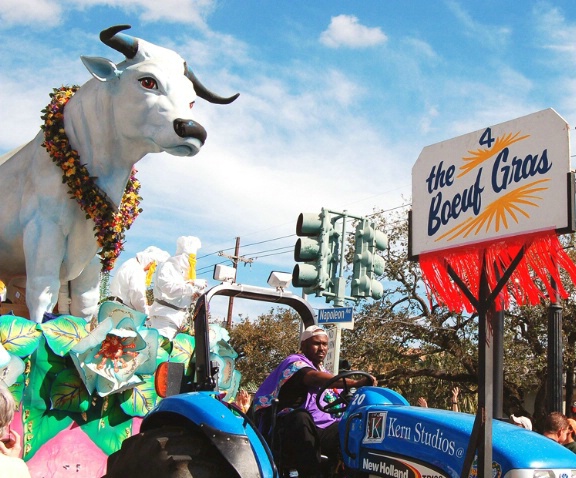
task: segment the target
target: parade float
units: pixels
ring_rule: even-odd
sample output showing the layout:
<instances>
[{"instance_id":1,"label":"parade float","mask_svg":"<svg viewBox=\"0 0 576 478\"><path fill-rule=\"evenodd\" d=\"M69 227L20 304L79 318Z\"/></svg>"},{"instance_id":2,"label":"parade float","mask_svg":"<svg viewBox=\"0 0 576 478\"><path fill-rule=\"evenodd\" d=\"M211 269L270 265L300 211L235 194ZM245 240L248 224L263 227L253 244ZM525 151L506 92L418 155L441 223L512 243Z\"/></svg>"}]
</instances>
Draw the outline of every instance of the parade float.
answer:
<instances>
[{"instance_id":1,"label":"parade float","mask_svg":"<svg viewBox=\"0 0 576 478\"><path fill-rule=\"evenodd\" d=\"M193 156L202 148L208 134L190 115L197 97L216 104L230 104L238 95L220 97L203 86L185 60L174 52L121 32L131 27L122 24L100 32L102 42L126 57L119 64L102 57L81 57L92 78L82 86L63 86L53 90L47 107L42 112L43 128L31 142L0 156L0 175L12 179L4 188L0 211L0 276L3 288L0 292L0 378L11 390L19 407L12 426L22 437L23 456L33 477L87 476L96 477L105 474L107 456L118 449L123 440L139 430L140 420L159 400L154 387L154 372L161 361L193 363L194 337L186 326L170 340L144 324L147 316L112 300L100 304L100 276L112 270L125 242L125 233L140 212L139 184L134 165L148 153L166 152L178 156ZM235 396L240 376L234 369L235 351L227 344L228 332L214 324L211 328L210 352L223 369L217 381L225 400Z\"/></svg>"},{"instance_id":2,"label":"parade float","mask_svg":"<svg viewBox=\"0 0 576 478\"><path fill-rule=\"evenodd\" d=\"M68 472L82 472L81 476L101 476L105 474L107 456L119 449L123 440L139 431L140 421L159 401L154 385L154 374L158 363L167 361L186 364L186 374L191 375L190 363L195 349L195 337L186 330L176 335L172 341L165 339L154 329L145 326L146 316L119 303L108 301L101 305L97 320L92 324L79 317L63 315L41 324L13 315L0 315L0 377L9 387L20 406L12 427L22 434L24 457L33 476L54 477L67 476ZM217 388L225 400L232 400L238 389L240 374L235 368L236 353L228 343L228 331L215 324L210 324L210 359L221 365Z\"/></svg>"}]
</instances>

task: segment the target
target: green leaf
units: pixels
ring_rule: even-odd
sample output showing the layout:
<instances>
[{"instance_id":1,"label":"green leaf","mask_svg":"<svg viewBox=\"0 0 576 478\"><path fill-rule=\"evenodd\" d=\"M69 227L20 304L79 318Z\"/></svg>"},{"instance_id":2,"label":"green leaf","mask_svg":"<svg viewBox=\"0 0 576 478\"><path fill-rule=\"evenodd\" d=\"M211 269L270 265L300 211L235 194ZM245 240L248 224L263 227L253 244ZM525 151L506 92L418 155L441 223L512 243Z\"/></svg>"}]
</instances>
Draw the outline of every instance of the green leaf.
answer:
<instances>
[{"instance_id":1,"label":"green leaf","mask_svg":"<svg viewBox=\"0 0 576 478\"><path fill-rule=\"evenodd\" d=\"M175 336L173 340L173 348L169 359L174 362L186 364L185 374L189 376L192 372L190 365L190 361L195 349L195 338L187 334L180 333Z\"/></svg>"},{"instance_id":2,"label":"green leaf","mask_svg":"<svg viewBox=\"0 0 576 478\"><path fill-rule=\"evenodd\" d=\"M170 355L169 350L163 347L163 343L164 339L165 338L160 335L159 336L159 345L157 350L156 365L157 367L160 363L168 361Z\"/></svg>"},{"instance_id":3,"label":"green leaf","mask_svg":"<svg viewBox=\"0 0 576 478\"><path fill-rule=\"evenodd\" d=\"M79 413L86 412L90 406L90 397L80 377L75 369L66 369L57 375L51 387L51 399L52 409Z\"/></svg>"},{"instance_id":4,"label":"green leaf","mask_svg":"<svg viewBox=\"0 0 576 478\"><path fill-rule=\"evenodd\" d=\"M32 409L51 410L50 391L52 383L60 372L68 368L74 368L69 359L67 360L54 354L46 344L45 338L42 335L38 348L30 358L30 371L23 398L25 408Z\"/></svg>"},{"instance_id":5,"label":"green leaf","mask_svg":"<svg viewBox=\"0 0 576 478\"><path fill-rule=\"evenodd\" d=\"M26 461L32 458L39 448L45 444L60 432L65 429L73 423L72 417L65 412L56 410L49 411L36 408L29 408L24 410L23 416L24 418L24 458Z\"/></svg>"},{"instance_id":6,"label":"green leaf","mask_svg":"<svg viewBox=\"0 0 576 478\"><path fill-rule=\"evenodd\" d=\"M80 340L89 334L88 324L84 319L72 316L63 316L41 325L43 331L49 346L55 354L62 356L66 355Z\"/></svg>"},{"instance_id":7,"label":"green leaf","mask_svg":"<svg viewBox=\"0 0 576 478\"><path fill-rule=\"evenodd\" d=\"M37 452L39 448L61 431L69 426L74 421L69 413L58 410L51 410L50 395L50 389L55 376L63 370L72 367L64 358L55 355L46 344L45 338L42 336L37 349L30 359L30 371L27 385L24 392L22 404L23 408L24 434L24 459L28 460Z\"/></svg>"},{"instance_id":8,"label":"green leaf","mask_svg":"<svg viewBox=\"0 0 576 478\"><path fill-rule=\"evenodd\" d=\"M37 327L37 324L24 318L13 316L0 316L0 340L7 351L17 356L22 358L32 354L37 347L42 333Z\"/></svg>"},{"instance_id":9,"label":"green leaf","mask_svg":"<svg viewBox=\"0 0 576 478\"><path fill-rule=\"evenodd\" d=\"M61 371L73 366L70 358L60 356L55 354L47 344L45 337L43 335L36 350L32 356L30 361L31 365L31 371L40 374L41 377L47 376L47 378L40 381L43 383L47 380L50 384Z\"/></svg>"},{"instance_id":10,"label":"green leaf","mask_svg":"<svg viewBox=\"0 0 576 478\"><path fill-rule=\"evenodd\" d=\"M22 402L25 386L25 380L26 372L19 376L16 380L9 388L9 389L12 394L17 405L18 405ZM27 370L29 366L30 358L28 357L24 359Z\"/></svg>"},{"instance_id":11,"label":"green leaf","mask_svg":"<svg viewBox=\"0 0 576 478\"><path fill-rule=\"evenodd\" d=\"M153 375L143 375L141 378L145 381L144 382L134 387L123 392L120 405L122 409L127 415L134 416L144 417L148 412L152 410L158 401L158 397L155 388Z\"/></svg>"},{"instance_id":12,"label":"green leaf","mask_svg":"<svg viewBox=\"0 0 576 478\"><path fill-rule=\"evenodd\" d=\"M166 351L167 354L170 354L172 350L172 341L171 341L165 337L159 334L159 348L161 348Z\"/></svg>"},{"instance_id":13,"label":"green leaf","mask_svg":"<svg viewBox=\"0 0 576 478\"><path fill-rule=\"evenodd\" d=\"M86 415L87 419L85 423L80 424L82 429L91 439L105 454L109 455L120 449L122 442L132 434L132 418L124 413L119 405L119 394L113 394L103 398L99 397L95 405L91 407Z\"/></svg>"}]
</instances>

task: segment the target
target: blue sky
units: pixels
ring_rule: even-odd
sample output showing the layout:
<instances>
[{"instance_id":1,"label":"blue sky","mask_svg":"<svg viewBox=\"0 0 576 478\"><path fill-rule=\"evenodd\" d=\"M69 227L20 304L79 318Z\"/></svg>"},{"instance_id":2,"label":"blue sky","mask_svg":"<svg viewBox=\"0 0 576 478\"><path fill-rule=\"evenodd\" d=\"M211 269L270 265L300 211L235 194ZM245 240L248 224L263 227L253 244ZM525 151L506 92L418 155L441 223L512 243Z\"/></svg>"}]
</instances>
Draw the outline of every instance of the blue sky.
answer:
<instances>
[{"instance_id":1,"label":"blue sky","mask_svg":"<svg viewBox=\"0 0 576 478\"><path fill-rule=\"evenodd\" d=\"M198 101L194 109L195 118L208 129L208 143L194 158L175 158L164 153L145 156L138 164L143 212L127 235L127 243L120 262L151 244L173 253L179 235L197 235L202 241L197 270L211 281L213 265L225 261L216 252L233 253L236 236L241 238L241 255L255 259L251 266L238 269L238 282L263 286L271 270L292 271L296 220L300 212L319 212L322 207L357 215L395 208L410 201L412 167L423 147L550 107L576 126L576 4L572 1L472 1L302 0L3 0L0 4L0 104L4 114L0 130L0 155L32 139L40 127L40 112L54 86L85 83L90 77L80 60L80 55L103 56L119 63L121 55L98 40L100 30L123 22L132 25L130 34L181 53L205 85L223 95L241 92L238 101L225 107ZM238 307L234 313L253 316L256 309Z\"/></svg>"}]
</instances>

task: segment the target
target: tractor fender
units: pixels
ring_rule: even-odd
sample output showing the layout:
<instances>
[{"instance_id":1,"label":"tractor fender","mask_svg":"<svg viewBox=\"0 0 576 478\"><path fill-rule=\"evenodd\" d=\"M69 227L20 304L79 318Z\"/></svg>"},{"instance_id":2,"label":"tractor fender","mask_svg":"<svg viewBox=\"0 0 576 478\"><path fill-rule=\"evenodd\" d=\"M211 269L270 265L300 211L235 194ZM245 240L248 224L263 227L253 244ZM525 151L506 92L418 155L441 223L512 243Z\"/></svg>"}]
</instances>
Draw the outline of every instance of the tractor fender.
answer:
<instances>
[{"instance_id":1,"label":"tractor fender","mask_svg":"<svg viewBox=\"0 0 576 478\"><path fill-rule=\"evenodd\" d=\"M222 456L237 472L241 478L272 478L278 476L269 448L247 418L231 411L228 406L216 398L217 394L213 392L192 392L164 398L144 419L141 426L141 432L164 425L167 421L174 423L175 417L181 417L180 424L186 421L195 425L203 434L219 451Z\"/></svg>"}]
</instances>

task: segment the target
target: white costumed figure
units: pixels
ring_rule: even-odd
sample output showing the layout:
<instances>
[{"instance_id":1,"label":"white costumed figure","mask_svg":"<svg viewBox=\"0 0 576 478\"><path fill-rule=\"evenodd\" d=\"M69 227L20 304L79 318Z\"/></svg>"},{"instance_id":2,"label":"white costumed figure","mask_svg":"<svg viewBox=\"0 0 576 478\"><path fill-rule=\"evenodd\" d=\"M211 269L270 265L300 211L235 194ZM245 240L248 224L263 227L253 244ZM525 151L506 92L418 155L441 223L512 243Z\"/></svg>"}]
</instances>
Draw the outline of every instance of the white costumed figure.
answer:
<instances>
[{"instance_id":1,"label":"white costumed figure","mask_svg":"<svg viewBox=\"0 0 576 478\"><path fill-rule=\"evenodd\" d=\"M202 279L196 279L196 254L201 245L200 239L193 236L182 236L177 239L176 255L170 258L158 267L154 285L154 303L150 306L149 315L150 326L157 329L160 334L172 340L185 321L192 305L203 292L207 285L207 281Z\"/></svg>"},{"instance_id":2,"label":"white costumed figure","mask_svg":"<svg viewBox=\"0 0 576 478\"><path fill-rule=\"evenodd\" d=\"M119 267L112 279L110 285L110 296L119 298L124 304L133 309L149 315L149 307L147 301L146 291L150 287L152 278L158 265L166 261L170 257L169 253L155 246L150 246L143 251L137 253L135 257L128 260Z\"/></svg>"}]
</instances>

